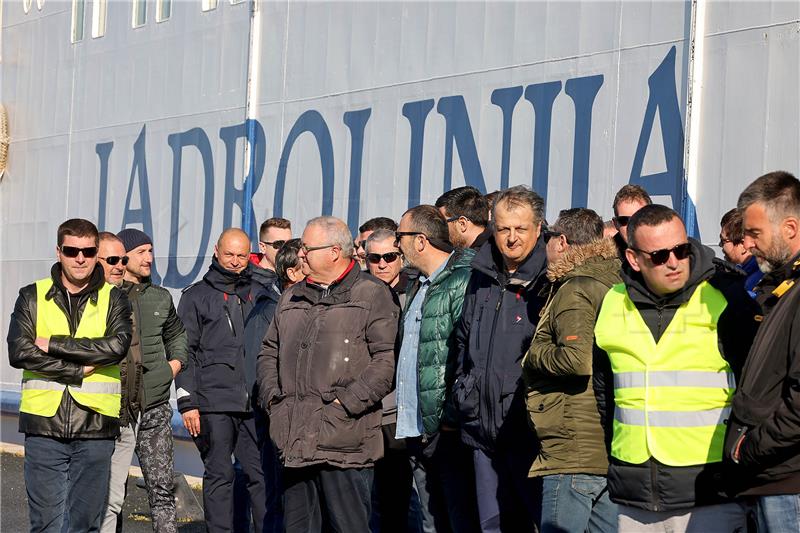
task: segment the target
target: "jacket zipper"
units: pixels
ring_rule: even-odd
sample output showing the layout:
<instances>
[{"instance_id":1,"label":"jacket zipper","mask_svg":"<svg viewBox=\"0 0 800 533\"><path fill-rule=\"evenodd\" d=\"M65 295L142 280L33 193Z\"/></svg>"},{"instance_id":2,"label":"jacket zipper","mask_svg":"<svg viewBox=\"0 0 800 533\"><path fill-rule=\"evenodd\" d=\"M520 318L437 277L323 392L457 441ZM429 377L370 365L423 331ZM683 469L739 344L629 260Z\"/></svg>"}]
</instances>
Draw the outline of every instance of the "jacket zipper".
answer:
<instances>
[{"instance_id":1,"label":"jacket zipper","mask_svg":"<svg viewBox=\"0 0 800 533\"><path fill-rule=\"evenodd\" d=\"M487 356L486 369L484 373L484 384L483 389L488 392L485 397L485 404L487 408L489 421L488 432L493 441L496 436L494 411L489 392L489 380L490 370L492 366L492 358L496 324L506 290L505 285L501 289L498 302L495 308L495 312L493 317Z\"/></svg>"},{"instance_id":2,"label":"jacket zipper","mask_svg":"<svg viewBox=\"0 0 800 533\"><path fill-rule=\"evenodd\" d=\"M653 511L660 511L658 496L659 492L658 487L658 477L657 470L658 466L656 462L655 458L651 457L650 462L651 484L651 500L653 508ZM663 306L657 306L658 318L658 329L657 327L658 338L657 343L662 335Z\"/></svg>"}]
</instances>

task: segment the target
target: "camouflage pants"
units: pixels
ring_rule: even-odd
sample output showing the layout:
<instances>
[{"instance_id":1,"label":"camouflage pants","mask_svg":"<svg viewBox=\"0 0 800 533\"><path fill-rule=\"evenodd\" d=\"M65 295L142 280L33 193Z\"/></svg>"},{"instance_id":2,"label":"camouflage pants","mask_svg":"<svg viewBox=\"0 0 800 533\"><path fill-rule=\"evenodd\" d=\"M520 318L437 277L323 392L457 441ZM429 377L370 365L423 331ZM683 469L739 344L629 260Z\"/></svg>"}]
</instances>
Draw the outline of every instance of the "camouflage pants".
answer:
<instances>
[{"instance_id":1,"label":"camouflage pants","mask_svg":"<svg viewBox=\"0 0 800 533\"><path fill-rule=\"evenodd\" d=\"M158 533L177 533L175 500L173 490L173 462L174 444L171 424L172 408L168 402L142 413L138 428L135 451L140 463L145 481L152 518L154 531Z\"/></svg>"}]
</instances>

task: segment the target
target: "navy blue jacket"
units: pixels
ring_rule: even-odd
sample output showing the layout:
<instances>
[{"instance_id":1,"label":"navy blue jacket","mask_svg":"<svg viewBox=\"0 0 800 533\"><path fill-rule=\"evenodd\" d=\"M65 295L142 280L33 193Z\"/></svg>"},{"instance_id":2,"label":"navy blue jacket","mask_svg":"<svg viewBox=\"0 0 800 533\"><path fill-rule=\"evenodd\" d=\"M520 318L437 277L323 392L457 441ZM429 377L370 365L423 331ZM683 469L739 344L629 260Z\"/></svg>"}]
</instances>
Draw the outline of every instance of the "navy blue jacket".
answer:
<instances>
[{"instance_id":1,"label":"navy blue jacket","mask_svg":"<svg viewBox=\"0 0 800 533\"><path fill-rule=\"evenodd\" d=\"M456 344L459 355L451 400L457 412L463 440L468 446L490 452L495 451L499 442L508 439L520 439L529 432L524 402L521 361L529 347L545 300L540 294L546 282L546 255L544 242L541 238L531 254L514 274L508 275L500 253L492 238L481 247L472 262L473 273L466 290L461 319L456 330Z\"/></svg>"},{"instance_id":2,"label":"navy blue jacket","mask_svg":"<svg viewBox=\"0 0 800 533\"><path fill-rule=\"evenodd\" d=\"M245 319L245 351L246 381L253 398L258 398L258 392L255 388L257 368L256 361L262 347L262 342L273 319L278 301L281 295L281 285L278 276L273 272L251 264L254 287L252 295L253 307Z\"/></svg>"},{"instance_id":3,"label":"navy blue jacket","mask_svg":"<svg viewBox=\"0 0 800 533\"><path fill-rule=\"evenodd\" d=\"M178 315L184 324L188 338L189 357L187 366L176 378L178 409L182 413L195 408L203 412L249 412L251 408L250 397L256 375L247 376L245 356L245 321L253 307L253 293L257 294L262 290L260 285L252 281L250 266L238 275L224 269L214 257L208 271L202 280L185 289L178 307Z\"/></svg>"}]
</instances>

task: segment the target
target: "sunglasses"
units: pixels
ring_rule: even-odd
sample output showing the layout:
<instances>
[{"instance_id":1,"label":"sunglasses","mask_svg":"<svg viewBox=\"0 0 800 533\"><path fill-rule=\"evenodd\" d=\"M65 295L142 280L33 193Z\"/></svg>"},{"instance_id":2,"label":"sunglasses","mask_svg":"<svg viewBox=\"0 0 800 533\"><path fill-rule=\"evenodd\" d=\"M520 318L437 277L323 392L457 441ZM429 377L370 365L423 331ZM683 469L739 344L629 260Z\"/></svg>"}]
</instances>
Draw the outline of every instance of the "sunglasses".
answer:
<instances>
[{"instance_id":1,"label":"sunglasses","mask_svg":"<svg viewBox=\"0 0 800 533\"><path fill-rule=\"evenodd\" d=\"M263 244L267 246L271 246L273 249L278 250L284 245L286 241L284 240L278 240L274 241L259 241Z\"/></svg>"},{"instance_id":2,"label":"sunglasses","mask_svg":"<svg viewBox=\"0 0 800 533\"><path fill-rule=\"evenodd\" d=\"M82 248L70 246L61 246L60 250L63 255L69 258L75 258L82 253L85 258L92 258L96 256L97 252L97 247L88 247Z\"/></svg>"},{"instance_id":3,"label":"sunglasses","mask_svg":"<svg viewBox=\"0 0 800 533\"><path fill-rule=\"evenodd\" d=\"M104 261L111 266L117 265L121 260L122 266L126 266L129 261L129 256L109 256L107 257L100 257L98 258Z\"/></svg>"},{"instance_id":4,"label":"sunglasses","mask_svg":"<svg viewBox=\"0 0 800 533\"><path fill-rule=\"evenodd\" d=\"M687 258L691 252L691 244L687 242L685 243L679 244L669 249L662 249L651 252L647 252L639 249L631 248L636 252L649 256L654 266L664 265L669 260L670 254L674 254L677 260L682 260Z\"/></svg>"},{"instance_id":5,"label":"sunglasses","mask_svg":"<svg viewBox=\"0 0 800 533\"><path fill-rule=\"evenodd\" d=\"M546 245L550 240L552 238L561 236L564 234L561 232L549 230L544 230L542 233L543 239ZM569 242L567 239L567 244L569 244Z\"/></svg>"},{"instance_id":6,"label":"sunglasses","mask_svg":"<svg viewBox=\"0 0 800 533\"><path fill-rule=\"evenodd\" d=\"M735 245L740 243L743 241L737 241L730 239L725 239L721 238L718 243L718 245L721 249L726 243L731 243Z\"/></svg>"},{"instance_id":7,"label":"sunglasses","mask_svg":"<svg viewBox=\"0 0 800 533\"><path fill-rule=\"evenodd\" d=\"M382 258L386 263L391 263L398 259L402 255L398 252L390 252L384 254L370 253L366 255L367 260L371 263L375 264L379 264Z\"/></svg>"},{"instance_id":8,"label":"sunglasses","mask_svg":"<svg viewBox=\"0 0 800 533\"><path fill-rule=\"evenodd\" d=\"M617 228L623 227L627 226L631 217L629 216L615 216L612 220Z\"/></svg>"}]
</instances>

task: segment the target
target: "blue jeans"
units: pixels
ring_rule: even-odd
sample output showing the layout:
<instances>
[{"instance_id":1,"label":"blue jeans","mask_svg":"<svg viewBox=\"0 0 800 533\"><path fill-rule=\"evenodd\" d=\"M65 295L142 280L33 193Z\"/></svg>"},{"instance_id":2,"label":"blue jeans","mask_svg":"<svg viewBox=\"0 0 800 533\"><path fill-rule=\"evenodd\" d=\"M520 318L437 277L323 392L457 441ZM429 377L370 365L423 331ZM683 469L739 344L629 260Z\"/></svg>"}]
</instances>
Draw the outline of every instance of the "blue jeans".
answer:
<instances>
[{"instance_id":1,"label":"blue jeans","mask_svg":"<svg viewBox=\"0 0 800 533\"><path fill-rule=\"evenodd\" d=\"M800 528L800 495L796 494L790 495L763 496L758 498L756 509L757 521L757 529L759 533L796 533Z\"/></svg>"},{"instance_id":2,"label":"blue jeans","mask_svg":"<svg viewBox=\"0 0 800 533\"><path fill-rule=\"evenodd\" d=\"M29 505L30 533L47 532L59 532L63 531L71 533L98 531L102 520L109 485L111 460L115 445L115 439L63 439L32 435L25 435L24 475ZM69 523L64 524L65 517Z\"/></svg>"},{"instance_id":3,"label":"blue jeans","mask_svg":"<svg viewBox=\"0 0 800 533\"><path fill-rule=\"evenodd\" d=\"M617 505L610 501L605 477L596 475L580 474L558 474L543 476L542 515L540 533L569 533L573 532L612 533L617 531Z\"/></svg>"}]
</instances>

